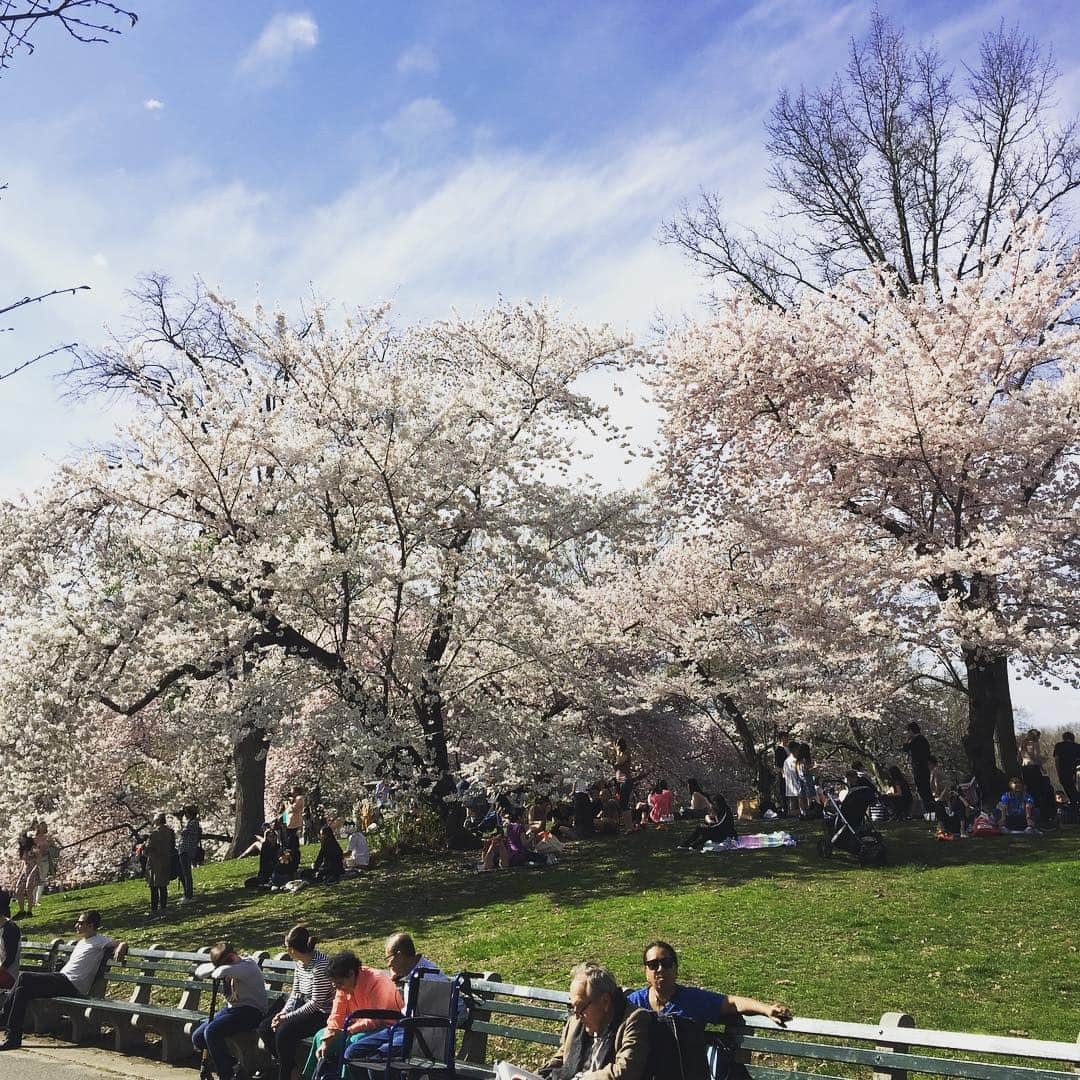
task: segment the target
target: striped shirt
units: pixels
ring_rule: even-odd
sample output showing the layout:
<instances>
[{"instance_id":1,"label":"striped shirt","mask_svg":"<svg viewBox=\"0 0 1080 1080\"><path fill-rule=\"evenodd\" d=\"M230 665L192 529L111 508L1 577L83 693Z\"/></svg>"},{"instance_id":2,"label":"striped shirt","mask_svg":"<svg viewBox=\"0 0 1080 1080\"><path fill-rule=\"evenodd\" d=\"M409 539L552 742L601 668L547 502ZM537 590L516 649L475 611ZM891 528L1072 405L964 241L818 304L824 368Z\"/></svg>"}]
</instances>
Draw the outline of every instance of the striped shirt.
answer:
<instances>
[{"instance_id":1,"label":"striped shirt","mask_svg":"<svg viewBox=\"0 0 1080 1080\"><path fill-rule=\"evenodd\" d=\"M335 989L328 975L328 958L316 948L309 964L296 963L292 991L282 1010L282 1014L297 1014L308 1016L319 1014L325 1017L329 1015L335 994Z\"/></svg>"}]
</instances>

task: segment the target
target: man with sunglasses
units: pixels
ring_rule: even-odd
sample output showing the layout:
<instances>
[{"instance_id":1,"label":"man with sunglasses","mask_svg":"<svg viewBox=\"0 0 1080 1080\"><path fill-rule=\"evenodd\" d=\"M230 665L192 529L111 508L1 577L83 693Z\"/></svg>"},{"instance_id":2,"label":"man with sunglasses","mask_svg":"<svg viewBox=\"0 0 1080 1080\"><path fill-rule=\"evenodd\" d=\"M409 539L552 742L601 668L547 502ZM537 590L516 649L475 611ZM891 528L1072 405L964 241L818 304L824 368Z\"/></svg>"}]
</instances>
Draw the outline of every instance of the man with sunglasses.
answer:
<instances>
[{"instance_id":1,"label":"man with sunglasses","mask_svg":"<svg viewBox=\"0 0 1080 1080\"><path fill-rule=\"evenodd\" d=\"M80 914L75 924L78 939L68 960L59 973L26 971L20 973L11 992L0 1009L0 1026L7 1029L7 1038L0 1046L0 1050L20 1049L22 1043L23 1029L27 1007L32 1000L68 996L86 997L90 992L95 979L107 956L122 961L128 945L98 933L102 915L97 910L89 910Z\"/></svg>"},{"instance_id":2,"label":"man with sunglasses","mask_svg":"<svg viewBox=\"0 0 1080 1080\"><path fill-rule=\"evenodd\" d=\"M647 1012L630 1005L611 972L595 963L578 964L572 971L569 1014L558 1052L540 1069L538 1075L546 1080L643 1080L648 1065L651 1018ZM496 1080L514 1080L536 1076L504 1061L496 1072Z\"/></svg>"},{"instance_id":3,"label":"man with sunglasses","mask_svg":"<svg viewBox=\"0 0 1080 1080\"><path fill-rule=\"evenodd\" d=\"M793 1014L787 1005L776 1003L769 1004L750 997L722 994L678 984L678 959L674 947L663 941L650 942L644 949L643 958L647 986L626 995L629 1004L662 1016L678 1017L703 1023L725 1023L741 1015L760 1015L769 1017L778 1022L790 1020Z\"/></svg>"}]
</instances>

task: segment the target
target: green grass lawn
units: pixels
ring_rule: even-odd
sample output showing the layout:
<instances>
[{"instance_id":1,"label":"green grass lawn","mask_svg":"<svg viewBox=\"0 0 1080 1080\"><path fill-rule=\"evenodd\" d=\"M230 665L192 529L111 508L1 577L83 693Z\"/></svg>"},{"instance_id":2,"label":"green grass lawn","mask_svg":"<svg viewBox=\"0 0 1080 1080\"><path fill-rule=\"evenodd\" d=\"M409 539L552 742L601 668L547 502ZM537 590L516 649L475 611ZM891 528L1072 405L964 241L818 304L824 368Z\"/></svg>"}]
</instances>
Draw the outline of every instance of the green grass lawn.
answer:
<instances>
[{"instance_id":1,"label":"green grass lawn","mask_svg":"<svg viewBox=\"0 0 1080 1080\"><path fill-rule=\"evenodd\" d=\"M399 928L412 931L420 947L446 970L493 970L516 982L565 988L569 966L585 957L604 961L625 984L642 984L640 949L651 937L665 938L679 949L682 981L788 1003L801 1015L875 1023L886 1010L907 1010L921 1026L1074 1041L1080 1032L1080 828L1036 838L1004 837L945 843L935 841L921 822L889 827L890 867L865 871L839 856L825 864L814 851L817 828L794 826L799 847L704 855L673 850L685 828L572 844L557 867L477 875L466 856L455 854L373 869L364 879L290 895L244 891L241 881L255 872L255 859L213 864L196 871L197 902L171 910L166 924L147 921L148 889L138 880L47 896L24 932L29 939L70 936L76 911L93 906L103 911L106 931L135 945L193 948L227 936L244 950L279 951L285 930L301 921L323 936L324 950L351 947L371 964L382 964L382 938Z\"/></svg>"}]
</instances>

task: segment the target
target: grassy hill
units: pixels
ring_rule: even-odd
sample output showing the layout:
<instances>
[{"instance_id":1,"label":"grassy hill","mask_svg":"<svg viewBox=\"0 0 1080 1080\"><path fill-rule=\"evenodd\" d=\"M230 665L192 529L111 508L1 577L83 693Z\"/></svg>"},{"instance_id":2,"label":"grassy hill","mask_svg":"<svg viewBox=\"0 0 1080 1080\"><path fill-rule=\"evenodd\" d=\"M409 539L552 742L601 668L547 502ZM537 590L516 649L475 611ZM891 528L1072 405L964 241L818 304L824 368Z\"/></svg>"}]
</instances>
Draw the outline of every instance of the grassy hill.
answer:
<instances>
[{"instance_id":1,"label":"grassy hill","mask_svg":"<svg viewBox=\"0 0 1080 1080\"><path fill-rule=\"evenodd\" d=\"M790 1003L798 1014L876 1022L884 1011L904 1009L926 1026L1075 1041L1080 1028L1080 828L1036 838L1005 837L947 843L936 841L921 821L889 828L890 867L864 871L839 857L823 863L814 852L815 827L794 826L799 847L705 855L673 850L684 828L574 844L555 868L476 874L471 861L457 854L376 868L361 880L289 895L244 891L242 880L255 872L255 859L213 864L196 871L197 902L170 910L168 922L148 922L148 888L139 880L48 896L23 932L32 940L70 935L76 911L93 906L103 911L106 931L133 944L193 948L227 936L243 949L279 951L287 928L301 920L323 937L325 950L352 947L370 964L382 964L382 938L396 929L409 929L424 952L448 970L493 970L518 982L564 987L570 965L585 957L602 960L627 984L642 984L641 947L654 936L671 941L680 952L682 981Z\"/></svg>"}]
</instances>

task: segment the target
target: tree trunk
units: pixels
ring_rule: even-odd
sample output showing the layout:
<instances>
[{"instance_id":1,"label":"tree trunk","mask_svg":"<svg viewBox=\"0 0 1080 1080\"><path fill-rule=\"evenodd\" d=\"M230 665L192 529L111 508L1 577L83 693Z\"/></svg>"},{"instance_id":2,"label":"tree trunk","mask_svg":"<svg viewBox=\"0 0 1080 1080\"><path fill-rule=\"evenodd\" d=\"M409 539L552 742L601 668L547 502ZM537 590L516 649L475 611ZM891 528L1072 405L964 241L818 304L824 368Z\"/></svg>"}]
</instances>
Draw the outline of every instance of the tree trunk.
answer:
<instances>
[{"instance_id":1,"label":"tree trunk","mask_svg":"<svg viewBox=\"0 0 1080 1080\"><path fill-rule=\"evenodd\" d=\"M774 801L775 775L770 765L770 753L768 748L759 748L756 743L753 732L748 721L735 701L730 695L720 695L719 699L735 728L737 739L735 747L745 767L751 776L755 794L760 800L763 808Z\"/></svg>"},{"instance_id":2,"label":"tree trunk","mask_svg":"<svg viewBox=\"0 0 1080 1080\"><path fill-rule=\"evenodd\" d=\"M988 652L982 649L965 645L962 651L967 674L969 714L967 731L963 737L962 744L973 772L979 783L984 799L996 801L1006 786L1008 776L1016 774L1016 745L1009 682L1007 658L1004 654ZM997 765L995 755L995 736L1002 742L1004 772ZM1005 755L1006 747L1012 751Z\"/></svg>"},{"instance_id":3,"label":"tree trunk","mask_svg":"<svg viewBox=\"0 0 1080 1080\"><path fill-rule=\"evenodd\" d=\"M265 729L258 727L245 727L233 746L232 756L236 779L233 839L226 857L233 858L248 847L261 827L265 814L265 795L266 761L269 742Z\"/></svg>"}]
</instances>

